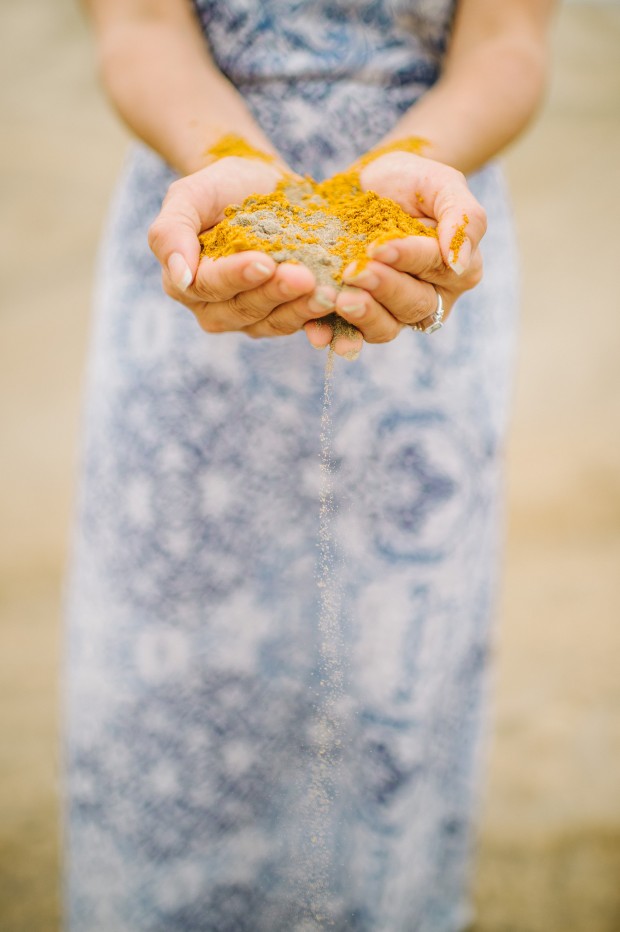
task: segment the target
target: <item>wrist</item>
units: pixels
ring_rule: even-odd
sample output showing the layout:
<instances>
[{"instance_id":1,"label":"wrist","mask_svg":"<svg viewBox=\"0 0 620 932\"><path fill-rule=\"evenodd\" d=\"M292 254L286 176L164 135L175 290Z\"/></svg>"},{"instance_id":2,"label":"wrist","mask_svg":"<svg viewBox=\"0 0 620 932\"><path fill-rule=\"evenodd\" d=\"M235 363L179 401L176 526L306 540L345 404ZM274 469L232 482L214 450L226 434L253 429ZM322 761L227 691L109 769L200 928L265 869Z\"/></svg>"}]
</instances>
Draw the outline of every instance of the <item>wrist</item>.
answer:
<instances>
[{"instance_id":1,"label":"wrist","mask_svg":"<svg viewBox=\"0 0 620 932\"><path fill-rule=\"evenodd\" d=\"M258 196L271 194L285 174L279 165L260 160L231 155L227 155L216 159L187 176L179 182L189 194L191 200L197 204L208 205L208 221L204 228L208 228L222 219L228 206L241 204L252 195Z\"/></svg>"},{"instance_id":2,"label":"wrist","mask_svg":"<svg viewBox=\"0 0 620 932\"><path fill-rule=\"evenodd\" d=\"M293 174L277 152L268 142L263 143L262 138L255 142L251 134L246 137L231 133L227 133L217 138L203 153L203 166L207 167L222 162L226 160L232 172L241 170L244 175L249 168L250 174L253 170L259 170L260 175L266 178L272 177L274 187L282 178Z\"/></svg>"},{"instance_id":3,"label":"wrist","mask_svg":"<svg viewBox=\"0 0 620 932\"><path fill-rule=\"evenodd\" d=\"M360 157L353 165L361 171L366 166L380 157L389 153L396 152L403 152L418 155L426 155L428 149L432 147L432 143L428 139L415 135L394 131L383 139L379 144Z\"/></svg>"},{"instance_id":4,"label":"wrist","mask_svg":"<svg viewBox=\"0 0 620 932\"><path fill-rule=\"evenodd\" d=\"M380 145L397 147L400 139L416 138L423 141L416 154L428 159L445 164L464 172L470 171L480 165L478 146L466 119L469 106L467 99L463 99L460 88L448 77L444 76L418 99L382 141Z\"/></svg>"}]
</instances>

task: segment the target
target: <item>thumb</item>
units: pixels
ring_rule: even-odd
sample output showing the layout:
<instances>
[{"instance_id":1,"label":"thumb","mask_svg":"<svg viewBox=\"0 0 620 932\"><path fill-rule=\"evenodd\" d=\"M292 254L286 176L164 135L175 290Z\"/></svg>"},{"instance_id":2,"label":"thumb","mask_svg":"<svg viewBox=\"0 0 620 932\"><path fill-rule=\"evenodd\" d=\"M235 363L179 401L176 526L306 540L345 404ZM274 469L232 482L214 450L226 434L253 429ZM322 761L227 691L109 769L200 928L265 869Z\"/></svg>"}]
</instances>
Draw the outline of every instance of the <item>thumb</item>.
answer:
<instances>
[{"instance_id":1,"label":"thumb","mask_svg":"<svg viewBox=\"0 0 620 932\"><path fill-rule=\"evenodd\" d=\"M195 204L195 197L192 197L192 186L187 184L187 179L181 179L171 185L162 205L161 211L149 229L148 238L149 246L163 267L167 270L174 285L182 291L186 291L193 281L199 264L201 247L198 238L199 233L205 228L204 220Z\"/></svg>"},{"instance_id":2,"label":"thumb","mask_svg":"<svg viewBox=\"0 0 620 932\"><path fill-rule=\"evenodd\" d=\"M454 172L437 191L434 198L433 213L438 222L437 231L441 253L446 263L459 275L466 271L487 227L486 213L470 191L463 176Z\"/></svg>"}]
</instances>

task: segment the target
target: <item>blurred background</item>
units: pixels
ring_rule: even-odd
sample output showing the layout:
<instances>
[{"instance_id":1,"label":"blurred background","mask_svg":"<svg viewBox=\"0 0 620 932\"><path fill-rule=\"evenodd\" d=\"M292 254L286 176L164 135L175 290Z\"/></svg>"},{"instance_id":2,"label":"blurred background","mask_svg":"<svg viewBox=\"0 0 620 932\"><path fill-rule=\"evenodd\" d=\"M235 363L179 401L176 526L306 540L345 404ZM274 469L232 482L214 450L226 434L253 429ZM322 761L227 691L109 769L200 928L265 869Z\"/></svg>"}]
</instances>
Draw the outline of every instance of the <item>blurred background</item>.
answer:
<instances>
[{"instance_id":1,"label":"blurred background","mask_svg":"<svg viewBox=\"0 0 620 932\"><path fill-rule=\"evenodd\" d=\"M522 346L509 457L508 541L498 646L494 717L476 876L477 932L618 932L620 928L620 300L617 280L620 256L620 3L574 2L561 5L554 33L552 78L548 100L535 126L505 157L513 192L523 263ZM53 932L58 929L57 741L61 587L71 503L83 362L88 333L91 280L99 228L128 139L98 90L90 38L76 1L3 0L0 6L1 220L0 412L0 929L4 932Z\"/></svg>"}]
</instances>

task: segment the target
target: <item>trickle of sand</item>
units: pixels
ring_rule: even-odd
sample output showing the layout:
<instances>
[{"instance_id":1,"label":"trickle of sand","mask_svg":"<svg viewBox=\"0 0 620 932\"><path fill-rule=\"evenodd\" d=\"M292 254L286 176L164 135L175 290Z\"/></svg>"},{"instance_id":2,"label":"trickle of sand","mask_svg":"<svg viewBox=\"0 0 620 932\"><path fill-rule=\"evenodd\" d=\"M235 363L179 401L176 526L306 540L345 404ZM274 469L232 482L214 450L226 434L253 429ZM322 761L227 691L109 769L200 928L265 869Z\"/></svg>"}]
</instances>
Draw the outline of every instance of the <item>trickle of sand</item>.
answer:
<instances>
[{"instance_id":1,"label":"trickle of sand","mask_svg":"<svg viewBox=\"0 0 620 932\"><path fill-rule=\"evenodd\" d=\"M320 590L320 606L319 627L321 655L321 664L325 672L329 674L329 685L333 699L341 697L343 690L343 671L339 653L340 634L339 625L340 594L336 569L336 560L333 525L335 515L332 454L333 428L331 416L332 392L334 373L334 349L330 346L326 360L320 429L320 471L321 479L319 499L319 563L317 584Z\"/></svg>"},{"instance_id":2,"label":"trickle of sand","mask_svg":"<svg viewBox=\"0 0 620 932\"><path fill-rule=\"evenodd\" d=\"M335 514L332 449L333 429L331 411L334 370L334 350L330 347L326 361L320 427L320 480L317 584L319 589L319 617L318 624L319 646L318 673L315 694L314 724L311 737L311 756L308 792L302 816L304 832L304 866L305 880L304 897L306 920L305 929L329 928L335 924L335 914L338 908L336 895L331 882L334 863L334 806L337 800L340 765L343 748L344 675L340 621L341 597L333 525Z\"/></svg>"}]
</instances>

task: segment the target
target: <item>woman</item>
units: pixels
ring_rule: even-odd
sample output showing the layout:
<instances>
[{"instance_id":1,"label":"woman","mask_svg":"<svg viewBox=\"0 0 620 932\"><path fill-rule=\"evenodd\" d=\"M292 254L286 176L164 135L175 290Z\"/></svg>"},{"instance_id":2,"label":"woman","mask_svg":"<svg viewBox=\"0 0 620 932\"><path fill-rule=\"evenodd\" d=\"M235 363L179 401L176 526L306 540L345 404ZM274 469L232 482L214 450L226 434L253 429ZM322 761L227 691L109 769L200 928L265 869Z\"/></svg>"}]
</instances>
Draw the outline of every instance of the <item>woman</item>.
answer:
<instances>
[{"instance_id":1,"label":"woman","mask_svg":"<svg viewBox=\"0 0 620 932\"><path fill-rule=\"evenodd\" d=\"M468 863L480 762L498 539L500 471L514 336L514 248L501 177L487 161L521 131L537 105L545 78L545 38L552 0L426 0L277 0L185 3L181 0L91 0L105 84L122 117L147 145L134 148L116 196L102 258L88 393L83 481L69 598L67 769L67 923L72 932L186 930L269 932L326 928L372 932L451 932L467 925ZM327 177L379 145L414 136L430 141L422 156L398 150L377 156L360 171L362 185L438 222L439 238L399 241L374 252L363 277L350 270L342 293L316 288L310 271L254 252L199 263L197 235L250 193L271 191L286 170ZM328 626L316 579L323 358L306 344L326 345L332 330L315 322L335 309L370 343L355 363L338 364L332 392L332 476L336 511L327 548L332 599ZM275 159L205 158L205 151L232 131ZM461 250L450 249L456 227L466 224ZM487 213L483 281L479 245ZM338 354L358 348L340 338Z\"/></svg>"}]
</instances>

